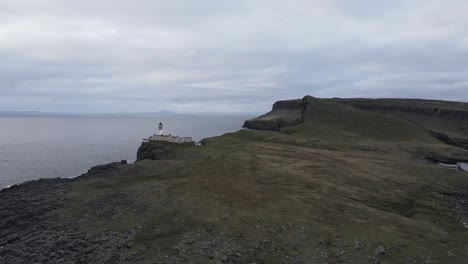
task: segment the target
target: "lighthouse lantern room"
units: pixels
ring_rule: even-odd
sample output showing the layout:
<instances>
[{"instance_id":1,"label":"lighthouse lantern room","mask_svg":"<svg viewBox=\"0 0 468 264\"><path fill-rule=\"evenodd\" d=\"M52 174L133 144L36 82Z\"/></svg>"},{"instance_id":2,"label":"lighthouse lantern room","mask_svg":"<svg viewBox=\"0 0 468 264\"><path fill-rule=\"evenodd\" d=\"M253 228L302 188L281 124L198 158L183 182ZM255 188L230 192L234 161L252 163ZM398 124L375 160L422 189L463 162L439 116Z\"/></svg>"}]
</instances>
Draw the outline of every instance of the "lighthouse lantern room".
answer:
<instances>
[{"instance_id":1,"label":"lighthouse lantern room","mask_svg":"<svg viewBox=\"0 0 468 264\"><path fill-rule=\"evenodd\" d=\"M163 125L161 121L158 126L158 135L163 135Z\"/></svg>"}]
</instances>

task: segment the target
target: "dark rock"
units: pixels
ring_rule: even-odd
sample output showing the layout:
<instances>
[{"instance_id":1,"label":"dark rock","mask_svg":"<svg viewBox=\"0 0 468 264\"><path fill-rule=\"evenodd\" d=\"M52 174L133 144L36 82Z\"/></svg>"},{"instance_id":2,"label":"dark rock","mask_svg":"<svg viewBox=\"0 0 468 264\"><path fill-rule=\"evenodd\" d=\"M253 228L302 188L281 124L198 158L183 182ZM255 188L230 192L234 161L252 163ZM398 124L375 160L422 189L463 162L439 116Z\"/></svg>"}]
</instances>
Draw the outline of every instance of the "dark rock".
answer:
<instances>
[{"instance_id":1,"label":"dark rock","mask_svg":"<svg viewBox=\"0 0 468 264\"><path fill-rule=\"evenodd\" d=\"M288 100L278 101L273 104L272 110L275 111L282 110L286 110L297 109L303 107L303 100L301 99L296 99L292 100ZM305 97L309 97L313 98L314 97L308 96Z\"/></svg>"},{"instance_id":2,"label":"dark rock","mask_svg":"<svg viewBox=\"0 0 468 264\"><path fill-rule=\"evenodd\" d=\"M433 163L440 163L456 165L458 163L468 163L468 159L465 158L451 157L446 156L438 155L434 153L430 153L426 155L419 155L418 157L422 158L427 161Z\"/></svg>"},{"instance_id":3,"label":"dark rock","mask_svg":"<svg viewBox=\"0 0 468 264\"><path fill-rule=\"evenodd\" d=\"M452 208L458 216L459 220L465 228L468 228L468 186L460 186L460 188L452 190L451 192L445 192L439 193L446 197L450 203Z\"/></svg>"},{"instance_id":4,"label":"dark rock","mask_svg":"<svg viewBox=\"0 0 468 264\"><path fill-rule=\"evenodd\" d=\"M353 243L355 249L361 249L361 244L359 240L355 239Z\"/></svg>"},{"instance_id":5,"label":"dark rock","mask_svg":"<svg viewBox=\"0 0 468 264\"><path fill-rule=\"evenodd\" d=\"M250 120L246 120L243 125L244 128L246 128L258 130L279 131L281 129L280 128L277 121L273 120L259 120L254 119Z\"/></svg>"},{"instance_id":6,"label":"dark rock","mask_svg":"<svg viewBox=\"0 0 468 264\"><path fill-rule=\"evenodd\" d=\"M175 158L175 150L177 143L173 143L160 141L150 141L148 142L142 142L141 146L138 148L137 155L137 161L146 160L144 159L155 160L171 159Z\"/></svg>"},{"instance_id":7,"label":"dark rock","mask_svg":"<svg viewBox=\"0 0 468 264\"><path fill-rule=\"evenodd\" d=\"M439 132L431 131L430 132L431 136L449 145L458 147L466 149L468 149L467 143L466 140L460 139L458 139L458 143L456 140L452 139L447 135Z\"/></svg>"},{"instance_id":8,"label":"dark rock","mask_svg":"<svg viewBox=\"0 0 468 264\"><path fill-rule=\"evenodd\" d=\"M382 246L380 246L376 248L374 252L374 255L385 255L387 253L386 249Z\"/></svg>"},{"instance_id":9,"label":"dark rock","mask_svg":"<svg viewBox=\"0 0 468 264\"><path fill-rule=\"evenodd\" d=\"M43 179L35 181L28 182L0 191L0 263L104 263L113 257L115 261L111 263L131 263L132 257L126 255L127 253L118 248L129 242L132 237L125 239L118 233L109 233L83 234L76 219L57 219L57 210L63 210L68 202L68 198L63 194L68 192L72 180L66 179ZM113 164L108 167L97 167L98 170L113 168ZM128 257L128 262L120 260Z\"/></svg>"},{"instance_id":10,"label":"dark rock","mask_svg":"<svg viewBox=\"0 0 468 264\"><path fill-rule=\"evenodd\" d=\"M431 257L430 257L426 258L426 260L424 262L424 264L432 264L433 263Z\"/></svg>"},{"instance_id":11,"label":"dark rock","mask_svg":"<svg viewBox=\"0 0 468 264\"><path fill-rule=\"evenodd\" d=\"M183 241L185 244L190 245L194 243L194 240L192 239L187 239Z\"/></svg>"},{"instance_id":12,"label":"dark rock","mask_svg":"<svg viewBox=\"0 0 468 264\"><path fill-rule=\"evenodd\" d=\"M101 165L94 166L89 169L87 174L90 175L98 173L106 172L114 170L118 168L121 163L119 162L112 162L112 163Z\"/></svg>"},{"instance_id":13,"label":"dark rock","mask_svg":"<svg viewBox=\"0 0 468 264\"><path fill-rule=\"evenodd\" d=\"M293 126L300 124L304 121L303 117L304 109L307 107L309 100L314 99L314 98L310 96L306 96L302 99L288 100L283 101L279 101L273 104L272 110L268 113L257 118L246 120L243 125L244 128L259 130L278 131L283 127ZM289 114L283 116L285 112ZM276 116L275 118L271 118L272 116ZM292 116L291 113L295 113Z\"/></svg>"}]
</instances>

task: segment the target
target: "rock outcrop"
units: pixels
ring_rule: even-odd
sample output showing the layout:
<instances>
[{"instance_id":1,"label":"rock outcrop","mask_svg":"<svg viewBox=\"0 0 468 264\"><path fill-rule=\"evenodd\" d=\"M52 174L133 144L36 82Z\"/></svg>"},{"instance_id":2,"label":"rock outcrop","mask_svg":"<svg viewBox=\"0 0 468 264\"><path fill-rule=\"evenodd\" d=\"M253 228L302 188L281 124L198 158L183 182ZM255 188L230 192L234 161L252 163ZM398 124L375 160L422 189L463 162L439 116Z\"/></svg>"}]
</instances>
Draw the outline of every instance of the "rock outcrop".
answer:
<instances>
[{"instance_id":1,"label":"rock outcrop","mask_svg":"<svg viewBox=\"0 0 468 264\"><path fill-rule=\"evenodd\" d=\"M182 147L189 146L193 146L193 144L187 143L181 143L183 144L160 141L150 141L146 142L143 142L138 149L137 154L137 161L146 160L155 160L174 159L176 156L176 149Z\"/></svg>"},{"instance_id":2,"label":"rock outcrop","mask_svg":"<svg viewBox=\"0 0 468 264\"><path fill-rule=\"evenodd\" d=\"M104 173L115 171L119 169L119 167L128 165L127 164L125 159L125 161L122 160L121 162L113 162L106 164L93 166L85 173L79 176L79 178L84 178L98 176Z\"/></svg>"},{"instance_id":3,"label":"rock outcrop","mask_svg":"<svg viewBox=\"0 0 468 264\"><path fill-rule=\"evenodd\" d=\"M362 110L382 112L388 113L389 112L399 112L419 114L427 116L449 118L457 120L468 120L468 104L460 102L451 102L435 100L409 99L337 99L336 101L342 104L348 105Z\"/></svg>"},{"instance_id":4,"label":"rock outcrop","mask_svg":"<svg viewBox=\"0 0 468 264\"><path fill-rule=\"evenodd\" d=\"M74 219L60 219L57 211L65 209L68 199L67 194L72 183L76 179L42 179L28 182L0 191L0 263L18 264L23 263L131 263L133 259L120 249L131 237L126 238L117 232L109 231L96 234L80 232L80 224Z\"/></svg>"},{"instance_id":5,"label":"rock outcrop","mask_svg":"<svg viewBox=\"0 0 468 264\"><path fill-rule=\"evenodd\" d=\"M377 112L386 114L391 113L396 113L413 114L454 120L459 121L468 121L468 104L460 102L453 102L433 100L409 99L364 99L318 98L310 96L306 96L301 99L279 101L274 104L271 111L264 115L245 121L243 127L251 129L276 131L280 131L282 127L294 126L302 123L308 119L321 114L337 114L345 118L349 114L357 111L372 112ZM468 146L468 142L463 143Z\"/></svg>"},{"instance_id":6,"label":"rock outcrop","mask_svg":"<svg viewBox=\"0 0 468 264\"><path fill-rule=\"evenodd\" d=\"M459 157L448 156L440 155L434 153L430 153L424 157L425 160L432 163L437 163L450 164L454 165L460 163L468 163L468 159L467 158Z\"/></svg>"},{"instance_id":7,"label":"rock outcrop","mask_svg":"<svg viewBox=\"0 0 468 264\"><path fill-rule=\"evenodd\" d=\"M463 139L453 139L451 138L447 135L443 133L432 131L430 131L430 134L435 138L449 145L466 149L468 149L468 147L467 140Z\"/></svg>"},{"instance_id":8,"label":"rock outcrop","mask_svg":"<svg viewBox=\"0 0 468 264\"><path fill-rule=\"evenodd\" d=\"M274 120L257 120L253 119L251 120L246 120L243 125L244 128L259 130L278 131L280 131L280 127L278 122Z\"/></svg>"},{"instance_id":9,"label":"rock outcrop","mask_svg":"<svg viewBox=\"0 0 468 264\"><path fill-rule=\"evenodd\" d=\"M272 110L268 113L259 117L245 121L243 127L251 129L262 130L276 131L280 131L280 127L284 127L297 125L303 122L303 118L302 118L304 109L307 105L308 99L313 97L307 96L302 99L279 101L273 104Z\"/></svg>"}]
</instances>

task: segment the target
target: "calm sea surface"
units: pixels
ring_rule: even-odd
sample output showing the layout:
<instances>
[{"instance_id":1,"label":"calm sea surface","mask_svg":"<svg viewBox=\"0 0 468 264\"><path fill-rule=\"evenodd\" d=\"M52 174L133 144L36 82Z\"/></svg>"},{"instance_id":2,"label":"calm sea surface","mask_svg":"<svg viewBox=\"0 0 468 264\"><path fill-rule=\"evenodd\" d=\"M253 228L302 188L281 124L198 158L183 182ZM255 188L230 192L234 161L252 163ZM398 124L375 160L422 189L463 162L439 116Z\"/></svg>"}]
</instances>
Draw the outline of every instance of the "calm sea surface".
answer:
<instances>
[{"instance_id":1,"label":"calm sea surface","mask_svg":"<svg viewBox=\"0 0 468 264\"><path fill-rule=\"evenodd\" d=\"M191 136L197 141L207 137L215 136L241 129L244 120L252 116L219 116L197 115L125 116L110 115L94 116L71 116L16 116L0 115L0 189L15 184L34 179L56 177L74 177L86 172L91 166L122 160L135 161L137 150L142 140L157 131L157 126L160 121L164 124L164 132L182 136Z\"/></svg>"}]
</instances>

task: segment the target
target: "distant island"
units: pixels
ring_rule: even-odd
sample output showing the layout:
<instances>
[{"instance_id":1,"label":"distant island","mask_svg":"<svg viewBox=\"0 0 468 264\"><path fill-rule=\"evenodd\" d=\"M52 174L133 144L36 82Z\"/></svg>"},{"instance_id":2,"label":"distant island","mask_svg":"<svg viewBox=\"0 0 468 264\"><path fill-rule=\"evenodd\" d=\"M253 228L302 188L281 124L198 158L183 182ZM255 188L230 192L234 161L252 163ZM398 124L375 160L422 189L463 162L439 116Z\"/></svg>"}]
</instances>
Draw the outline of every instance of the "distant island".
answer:
<instances>
[{"instance_id":1,"label":"distant island","mask_svg":"<svg viewBox=\"0 0 468 264\"><path fill-rule=\"evenodd\" d=\"M0 115L150 115L148 116L155 115L172 115L181 114L167 110L161 110L163 111L149 112L133 112L135 113L127 112L103 113L89 113L83 112L85 113L63 112L51 112L31 111L0 111Z\"/></svg>"},{"instance_id":2,"label":"distant island","mask_svg":"<svg viewBox=\"0 0 468 264\"><path fill-rule=\"evenodd\" d=\"M0 263L332 263L465 263L468 257L468 173L465 169L468 162L468 103L415 99L320 98L306 96L300 99L275 102L270 112L244 122L242 130L202 140L200 146L155 140L143 142L138 150L136 163L117 162L93 167L86 173L74 179L44 179L23 183L0 191Z\"/></svg>"},{"instance_id":3,"label":"distant island","mask_svg":"<svg viewBox=\"0 0 468 264\"><path fill-rule=\"evenodd\" d=\"M38 115L40 116L51 115L64 116L71 115L76 116L74 115L95 116L102 116L102 115L106 116L110 115L111 116L160 116L183 115L212 115L216 116L221 115L246 115L246 114L250 115L252 113L244 113L230 112L226 113L222 112L192 112L188 113L182 112L176 112L168 110L160 110L162 111L148 112L101 112L103 113L95 112L97 113L90 112L53 112L31 111L0 111L0 115L23 115L34 116Z\"/></svg>"}]
</instances>

